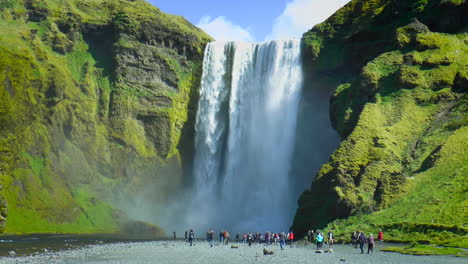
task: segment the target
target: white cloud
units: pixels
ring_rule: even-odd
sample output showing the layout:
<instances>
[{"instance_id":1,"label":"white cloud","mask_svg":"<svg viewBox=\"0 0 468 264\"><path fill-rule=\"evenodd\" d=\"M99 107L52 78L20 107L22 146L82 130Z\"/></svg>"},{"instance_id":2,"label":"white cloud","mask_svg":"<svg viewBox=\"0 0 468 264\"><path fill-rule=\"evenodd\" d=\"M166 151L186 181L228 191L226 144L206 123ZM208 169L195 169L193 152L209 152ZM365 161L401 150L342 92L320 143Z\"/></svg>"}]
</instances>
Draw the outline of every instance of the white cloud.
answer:
<instances>
[{"instance_id":1,"label":"white cloud","mask_svg":"<svg viewBox=\"0 0 468 264\"><path fill-rule=\"evenodd\" d=\"M201 28L210 35L217 41L247 41L251 42L256 40L250 32L248 28L242 28L241 26L234 24L223 16L220 16L214 19L208 16L203 16L200 20L197 26Z\"/></svg>"},{"instance_id":2,"label":"white cloud","mask_svg":"<svg viewBox=\"0 0 468 264\"><path fill-rule=\"evenodd\" d=\"M276 18L272 28L272 32L266 38L266 40L274 39L295 38L299 38L307 31L317 24L322 22L350 0L294 0L287 4L285 9L281 15Z\"/></svg>"}]
</instances>

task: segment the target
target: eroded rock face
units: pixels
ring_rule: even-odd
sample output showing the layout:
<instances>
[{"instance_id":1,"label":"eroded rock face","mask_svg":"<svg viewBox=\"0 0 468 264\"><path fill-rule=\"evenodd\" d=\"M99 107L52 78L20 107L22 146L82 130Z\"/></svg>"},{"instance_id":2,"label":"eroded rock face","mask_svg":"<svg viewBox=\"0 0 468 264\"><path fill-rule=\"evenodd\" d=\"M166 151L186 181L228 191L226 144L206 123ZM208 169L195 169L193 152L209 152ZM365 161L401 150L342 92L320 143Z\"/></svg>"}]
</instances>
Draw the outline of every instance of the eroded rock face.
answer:
<instances>
[{"instance_id":1,"label":"eroded rock face","mask_svg":"<svg viewBox=\"0 0 468 264\"><path fill-rule=\"evenodd\" d=\"M36 232L108 232L127 231L125 224L133 221L131 217L144 215L146 220L157 222L160 213L154 210L156 204L163 203L182 186L185 162L190 159L193 127L204 46L212 38L180 17L164 14L144 0L127 1L23 0L23 5L0 7L0 20L4 20L15 28L5 41L0 44L0 83L5 84L0 89L0 156L1 172L5 174L5 185L3 189L11 214L21 212L38 223L35 227L28 226L27 221L6 226L6 233ZM0 226L6 216L6 203L0 203ZM129 217L125 214L135 207L140 210ZM19 43L19 50L8 43ZM60 227L65 222L70 228Z\"/></svg>"},{"instance_id":2,"label":"eroded rock face","mask_svg":"<svg viewBox=\"0 0 468 264\"><path fill-rule=\"evenodd\" d=\"M304 35L306 62L315 76L327 75L326 81L320 80L334 90L331 100L331 120L343 141L327 163L318 171L310 189L301 195L293 226L295 232L303 235L307 230L325 227L340 229L338 236L348 237L352 231L361 228L374 231L388 226L388 233L392 238L404 240L413 232L430 241L451 243L465 234L464 225L462 206L464 192L461 184L463 169L467 161L464 139L466 135L466 85L460 85L466 73L467 37L463 29L468 23L464 13L468 10L468 2L431 0L422 2L381 0L372 2L360 1L351 1L322 24L316 26ZM430 230L453 232L439 240ZM450 196L445 191L445 186L451 186ZM403 229L406 233L405 237L397 234ZM450 219L442 215L451 215Z\"/></svg>"}]
</instances>

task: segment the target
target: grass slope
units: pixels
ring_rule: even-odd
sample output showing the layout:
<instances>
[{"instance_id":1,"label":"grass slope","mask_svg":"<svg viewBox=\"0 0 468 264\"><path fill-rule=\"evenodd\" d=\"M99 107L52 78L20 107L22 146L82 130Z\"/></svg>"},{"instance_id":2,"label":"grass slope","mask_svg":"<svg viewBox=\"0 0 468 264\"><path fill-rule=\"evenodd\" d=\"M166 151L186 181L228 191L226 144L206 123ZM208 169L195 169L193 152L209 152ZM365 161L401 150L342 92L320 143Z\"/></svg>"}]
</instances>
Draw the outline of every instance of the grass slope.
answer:
<instances>
[{"instance_id":1,"label":"grass slope","mask_svg":"<svg viewBox=\"0 0 468 264\"><path fill-rule=\"evenodd\" d=\"M162 193L166 189L170 191L179 181L170 186L159 183L172 166L181 171L180 144L185 127L191 116L190 104L198 83L204 46L211 38L181 17L162 13L157 8L142 0L131 1L77 0L5 0L0 2L0 133L0 183L2 187L0 201L0 230L10 234L41 233L114 233L133 225L126 215L113 204L115 193L125 195L122 189L131 193L143 193L142 188L157 186L153 191ZM119 79L117 56L125 50L135 52L148 47L144 45L153 45L164 65L176 76L176 90L162 89L156 96L166 96L173 105L156 108L150 105L140 111L165 113L172 127L167 127L167 156L160 155L161 150L152 143L140 121L132 117L136 101L147 95L141 94L141 82L137 81L129 85ZM136 229L161 234L162 230L154 226L141 227L135 224ZM130 179L127 172L140 169L145 170L144 175L136 173ZM159 36L164 43L157 43Z\"/></svg>"},{"instance_id":2,"label":"grass slope","mask_svg":"<svg viewBox=\"0 0 468 264\"><path fill-rule=\"evenodd\" d=\"M342 84L336 87L332 100L332 119L335 127L343 137L343 142L325 165L319 171L310 190L302 194L293 227L298 233L317 228L335 229L335 234L339 239L348 240L352 231L357 230L374 233L381 227L390 241L419 241L446 245L467 247L466 208L468 187L466 180L468 161L467 149L468 129L467 125L468 55L468 35L465 31L466 21L461 14L467 7L465 2L429 1L409 1L403 4L392 1L352 1L326 21L304 35L304 40L308 49L308 61L315 75L323 73L342 80ZM450 14L461 19L445 17L431 17L435 14ZM431 28L447 32L432 32ZM340 54L333 51L338 49L343 50ZM390 20L391 13L397 14ZM335 57L327 59L333 53ZM423 24L414 17L428 24Z\"/></svg>"}]
</instances>

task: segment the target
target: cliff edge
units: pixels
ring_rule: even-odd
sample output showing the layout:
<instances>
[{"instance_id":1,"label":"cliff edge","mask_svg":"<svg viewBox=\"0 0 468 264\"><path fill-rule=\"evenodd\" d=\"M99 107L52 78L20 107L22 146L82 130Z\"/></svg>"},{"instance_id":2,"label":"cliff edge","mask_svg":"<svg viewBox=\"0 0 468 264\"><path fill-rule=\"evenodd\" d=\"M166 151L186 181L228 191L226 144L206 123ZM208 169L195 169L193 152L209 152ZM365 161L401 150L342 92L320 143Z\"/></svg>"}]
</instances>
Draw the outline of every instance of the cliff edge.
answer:
<instances>
[{"instance_id":1,"label":"cliff edge","mask_svg":"<svg viewBox=\"0 0 468 264\"><path fill-rule=\"evenodd\" d=\"M342 142L327 164L323 165L313 181L311 189L302 193L292 229L300 234L305 234L307 230L320 228L333 229L340 240L348 240L352 231L357 230L374 233L381 227L386 233L386 239L392 241L419 241L446 245L466 247L467 217L468 119L467 111L468 69L468 2L460 0L435 0L413 1L381 0L366 1L355 0L350 2L325 21L304 34L305 52L308 74L313 75L321 85L334 91L331 101L330 115L333 125L342 137Z\"/></svg>"},{"instance_id":2,"label":"cliff edge","mask_svg":"<svg viewBox=\"0 0 468 264\"><path fill-rule=\"evenodd\" d=\"M158 204L163 205L185 182L184 169L190 167L191 145L204 46L212 38L181 17L165 14L143 0L89 1L67 0L8 0L0 2L0 140L0 175L1 195L5 198L0 200L0 231L11 234L38 233L96 233L133 232L162 234L161 228L144 222L158 223Z\"/></svg>"}]
</instances>

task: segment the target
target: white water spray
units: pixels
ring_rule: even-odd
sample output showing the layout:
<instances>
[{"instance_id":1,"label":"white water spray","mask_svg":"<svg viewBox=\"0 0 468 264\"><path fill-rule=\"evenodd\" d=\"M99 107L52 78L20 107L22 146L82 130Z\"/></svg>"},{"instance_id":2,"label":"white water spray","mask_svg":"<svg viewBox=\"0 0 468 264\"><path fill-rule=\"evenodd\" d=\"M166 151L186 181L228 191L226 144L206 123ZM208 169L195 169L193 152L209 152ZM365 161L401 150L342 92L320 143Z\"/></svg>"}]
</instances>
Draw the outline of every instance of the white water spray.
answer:
<instances>
[{"instance_id":1,"label":"white water spray","mask_svg":"<svg viewBox=\"0 0 468 264\"><path fill-rule=\"evenodd\" d=\"M291 194L290 177L291 160L293 151L298 107L302 82L302 72L300 50L300 39L257 43L213 42L206 47L200 98L196 124L196 142L194 195L192 200L190 225L206 229L211 227L242 231L264 230L278 231L287 229L291 223L296 204L297 194Z\"/></svg>"}]
</instances>

